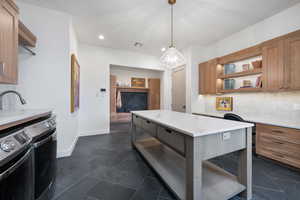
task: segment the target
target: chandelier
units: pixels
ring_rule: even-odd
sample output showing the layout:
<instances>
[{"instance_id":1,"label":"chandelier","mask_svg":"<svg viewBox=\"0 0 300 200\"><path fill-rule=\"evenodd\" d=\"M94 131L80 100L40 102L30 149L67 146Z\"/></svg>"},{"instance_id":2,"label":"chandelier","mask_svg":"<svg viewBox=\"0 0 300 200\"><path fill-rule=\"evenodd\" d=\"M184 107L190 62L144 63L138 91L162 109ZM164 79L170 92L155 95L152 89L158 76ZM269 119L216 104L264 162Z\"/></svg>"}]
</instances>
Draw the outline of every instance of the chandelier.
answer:
<instances>
[{"instance_id":1,"label":"chandelier","mask_svg":"<svg viewBox=\"0 0 300 200\"><path fill-rule=\"evenodd\" d=\"M160 60L162 64L171 69L181 65L184 65L185 63L185 59L181 52L176 49L174 45L174 27L173 29L174 24L173 7L176 2L176 0L168 0L168 2L171 6L171 44L167 50L165 51Z\"/></svg>"}]
</instances>

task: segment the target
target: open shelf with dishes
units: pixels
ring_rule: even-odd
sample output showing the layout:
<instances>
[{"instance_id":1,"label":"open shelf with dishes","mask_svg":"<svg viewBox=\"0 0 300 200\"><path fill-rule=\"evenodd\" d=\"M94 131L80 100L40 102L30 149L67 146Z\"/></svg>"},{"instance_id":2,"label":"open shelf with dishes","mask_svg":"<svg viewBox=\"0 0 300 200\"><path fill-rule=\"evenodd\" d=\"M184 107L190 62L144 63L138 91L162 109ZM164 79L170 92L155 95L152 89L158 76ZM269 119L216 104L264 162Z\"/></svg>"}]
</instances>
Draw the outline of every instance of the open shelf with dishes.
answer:
<instances>
[{"instance_id":1,"label":"open shelf with dishes","mask_svg":"<svg viewBox=\"0 0 300 200\"><path fill-rule=\"evenodd\" d=\"M263 71L262 60L262 55L257 55L252 57L241 60L230 62L223 64L219 64L217 67L217 93L225 93L246 92L258 92L262 90L262 75Z\"/></svg>"}]
</instances>

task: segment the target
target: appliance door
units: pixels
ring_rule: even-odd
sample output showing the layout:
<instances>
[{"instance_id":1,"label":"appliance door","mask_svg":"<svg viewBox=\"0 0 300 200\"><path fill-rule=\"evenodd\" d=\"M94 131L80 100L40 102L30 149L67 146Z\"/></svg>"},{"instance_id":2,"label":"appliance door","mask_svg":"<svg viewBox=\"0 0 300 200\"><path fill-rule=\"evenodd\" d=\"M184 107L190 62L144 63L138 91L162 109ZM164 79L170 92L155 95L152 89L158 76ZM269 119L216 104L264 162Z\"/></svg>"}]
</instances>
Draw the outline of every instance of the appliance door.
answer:
<instances>
[{"instance_id":1,"label":"appliance door","mask_svg":"<svg viewBox=\"0 0 300 200\"><path fill-rule=\"evenodd\" d=\"M34 163L32 149L30 149L19 155L11 161L0 168L0 200L33 200L34 188L33 186L34 182Z\"/></svg>"},{"instance_id":2,"label":"appliance door","mask_svg":"<svg viewBox=\"0 0 300 200\"><path fill-rule=\"evenodd\" d=\"M37 199L44 196L45 195L49 195L51 194L47 194L50 189L52 189L53 184L54 184L56 172L56 159L57 147L56 134L56 130L51 130L51 131L39 140L34 143L35 161L35 199Z\"/></svg>"}]
</instances>

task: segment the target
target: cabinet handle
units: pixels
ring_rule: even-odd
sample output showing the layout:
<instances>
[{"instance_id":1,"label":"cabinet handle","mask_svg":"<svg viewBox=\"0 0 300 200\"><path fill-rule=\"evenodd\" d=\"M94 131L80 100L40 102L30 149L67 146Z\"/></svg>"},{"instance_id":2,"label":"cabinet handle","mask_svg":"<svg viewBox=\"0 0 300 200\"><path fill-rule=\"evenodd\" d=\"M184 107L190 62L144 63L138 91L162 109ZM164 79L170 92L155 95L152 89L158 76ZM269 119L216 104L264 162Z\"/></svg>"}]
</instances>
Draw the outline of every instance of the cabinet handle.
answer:
<instances>
[{"instance_id":1,"label":"cabinet handle","mask_svg":"<svg viewBox=\"0 0 300 200\"><path fill-rule=\"evenodd\" d=\"M272 130L273 133L278 133L283 134L285 132L278 130Z\"/></svg>"},{"instance_id":2,"label":"cabinet handle","mask_svg":"<svg viewBox=\"0 0 300 200\"><path fill-rule=\"evenodd\" d=\"M0 62L0 74L2 74L3 76L5 69L5 62Z\"/></svg>"},{"instance_id":3,"label":"cabinet handle","mask_svg":"<svg viewBox=\"0 0 300 200\"><path fill-rule=\"evenodd\" d=\"M168 129L165 129L166 132L171 133L172 133L172 130Z\"/></svg>"},{"instance_id":4,"label":"cabinet handle","mask_svg":"<svg viewBox=\"0 0 300 200\"><path fill-rule=\"evenodd\" d=\"M285 143L281 142L275 141L273 142L280 145L283 145Z\"/></svg>"}]
</instances>

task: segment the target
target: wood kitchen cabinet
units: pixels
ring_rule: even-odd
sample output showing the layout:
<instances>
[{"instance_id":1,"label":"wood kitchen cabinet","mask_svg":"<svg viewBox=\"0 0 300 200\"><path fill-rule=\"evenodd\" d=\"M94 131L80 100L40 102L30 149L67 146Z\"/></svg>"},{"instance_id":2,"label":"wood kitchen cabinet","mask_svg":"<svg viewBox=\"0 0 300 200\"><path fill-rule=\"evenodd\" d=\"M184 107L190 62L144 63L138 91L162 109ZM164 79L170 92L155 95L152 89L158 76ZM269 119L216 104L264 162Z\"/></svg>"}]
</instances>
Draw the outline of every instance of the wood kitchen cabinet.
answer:
<instances>
[{"instance_id":1,"label":"wood kitchen cabinet","mask_svg":"<svg viewBox=\"0 0 300 200\"><path fill-rule=\"evenodd\" d=\"M203 94L201 95L208 94L216 94L216 89L217 91L216 84L217 72L217 68L218 60L217 59L213 59L209 61L204 63L199 64L199 87L199 94Z\"/></svg>"},{"instance_id":2,"label":"wood kitchen cabinet","mask_svg":"<svg viewBox=\"0 0 300 200\"><path fill-rule=\"evenodd\" d=\"M300 168L300 130L269 125L261 124L256 124L256 153L269 158L295 167Z\"/></svg>"},{"instance_id":3,"label":"wood kitchen cabinet","mask_svg":"<svg viewBox=\"0 0 300 200\"><path fill-rule=\"evenodd\" d=\"M19 15L18 8L15 3L11 0L0 0L0 58L0 83L15 84L17 83L18 74L17 71L18 45L18 21Z\"/></svg>"},{"instance_id":4,"label":"wood kitchen cabinet","mask_svg":"<svg viewBox=\"0 0 300 200\"><path fill-rule=\"evenodd\" d=\"M285 89L298 90L300 89L300 31L298 31L291 34L285 39L284 50L285 56L284 54L285 66L285 80L286 78L285 85Z\"/></svg>"},{"instance_id":5,"label":"wood kitchen cabinet","mask_svg":"<svg viewBox=\"0 0 300 200\"><path fill-rule=\"evenodd\" d=\"M300 30L281 37L265 42L263 46L263 86L265 91L280 91L299 90L300 88L300 52Z\"/></svg>"},{"instance_id":6,"label":"wood kitchen cabinet","mask_svg":"<svg viewBox=\"0 0 300 200\"><path fill-rule=\"evenodd\" d=\"M263 89L269 91L274 91L281 90L285 88L285 82L284 75L285 77L284 59L284 40L273 40L275 41L270 41L265 43L263 46L262 56L263 58Z\"/></svg>"}]
</instances>

